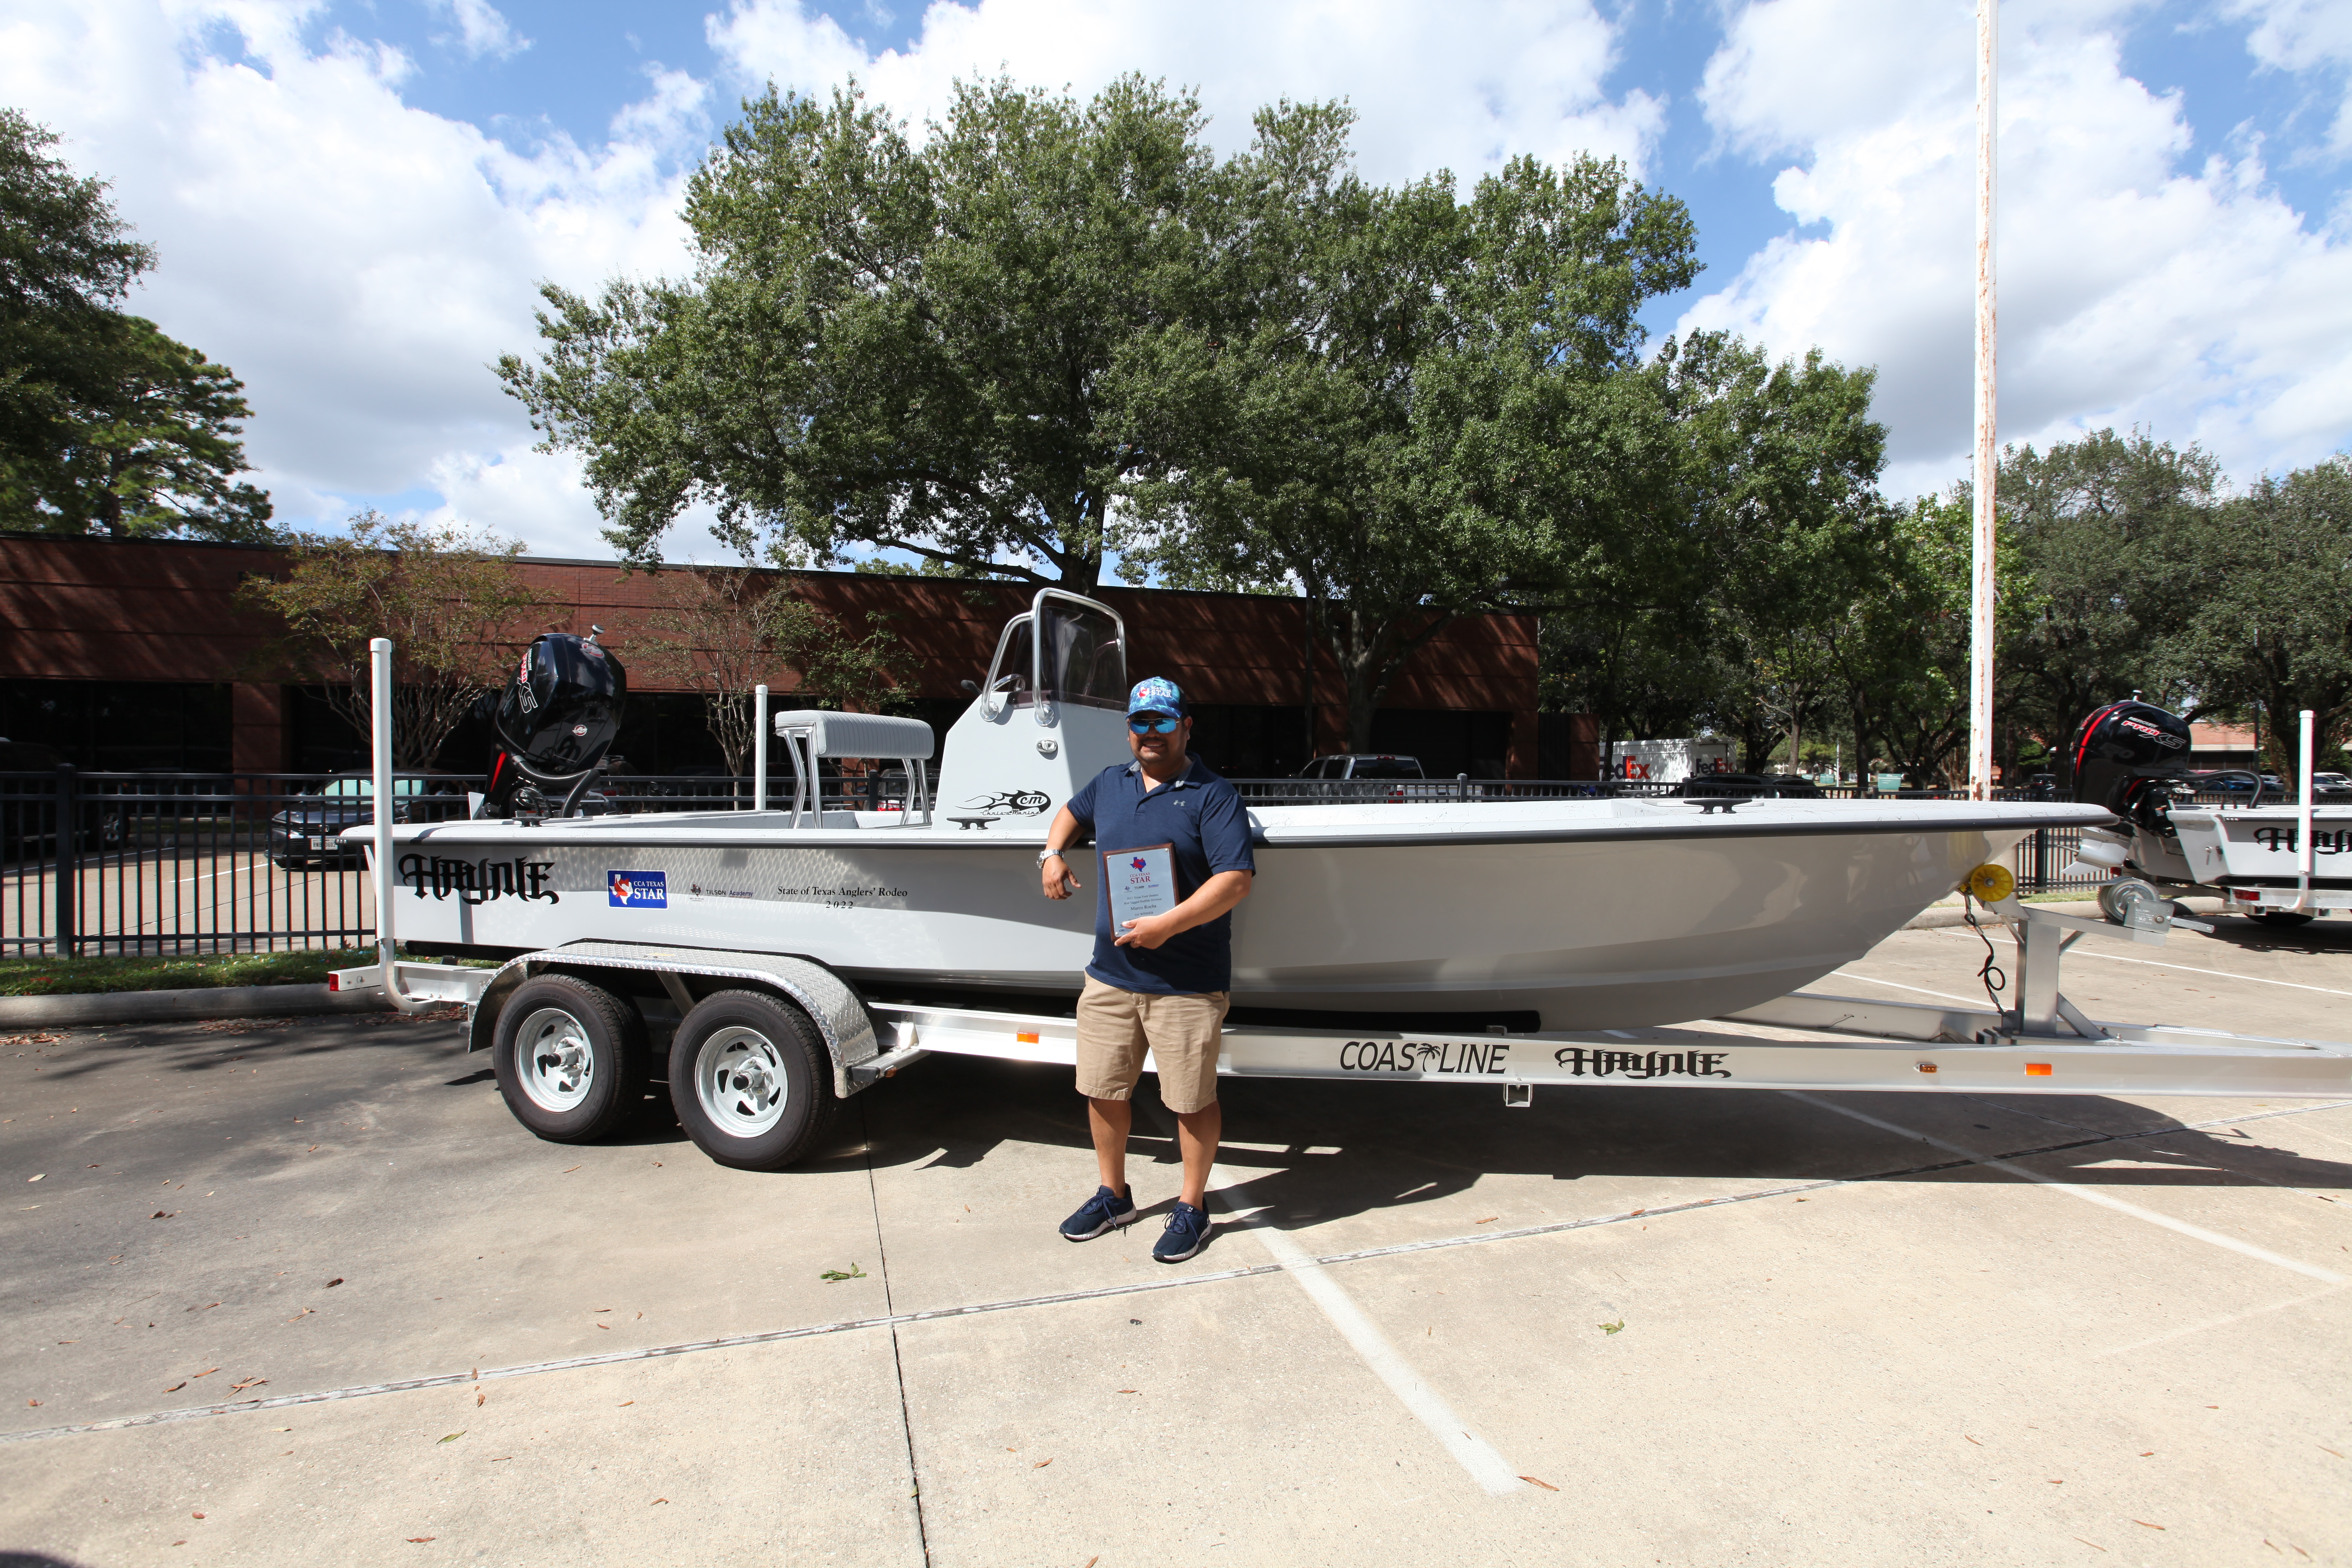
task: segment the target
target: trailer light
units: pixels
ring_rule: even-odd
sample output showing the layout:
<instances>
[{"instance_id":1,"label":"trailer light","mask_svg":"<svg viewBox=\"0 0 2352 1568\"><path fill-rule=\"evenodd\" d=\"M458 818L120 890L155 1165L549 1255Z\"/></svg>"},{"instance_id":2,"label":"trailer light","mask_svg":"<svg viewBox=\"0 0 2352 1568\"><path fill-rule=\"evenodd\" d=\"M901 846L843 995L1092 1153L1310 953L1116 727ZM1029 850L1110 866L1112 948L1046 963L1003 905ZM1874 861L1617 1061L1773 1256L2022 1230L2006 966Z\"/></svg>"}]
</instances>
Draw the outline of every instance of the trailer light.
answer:
<instances>
[{"instance_id":1,"label":"trailer light","mask_svg":"<svg viewBox=\"0 0 2352 1568\"><path fill-rule=\"evenodd\" d=\"M1016 1034L1016 1043L1028 1044L1038 1044L1040 1039L1039 1034L1035 1032L1020 1032Z\"/></svg>"},{"instance_id":2,"label":"trailer light","mask_svg":"<svg viewBox=\"0 0 2352 1568\"><path fill-rule=\"evenodd\" d=\"M331 972L327 984L327 989L331 993L340 992L340 975Z\"/></svg>"},{"instance_id":3,"label":"trailer light","mask_svg":"<svg viewBox=\"0 0 2352 1568\"><path fill-rule=\"evenodd\" d=\"M2046 1063L2029 1063L2025 1064L2026 1076L2038 1076L2046 1077L2052 1075L2052 1066Z\"/></svg>"},{"instance_id":4,"label":"trailer light","mask_svg":"<svg viewBox=\"0 0 2352 1568\"><path fill-rule=\"evenodd\" d=\"M1916 1064L1917 1071L1923 1074L1934 1074L1939 1070L1937 1063L1927 1061L1921 1061Z\"/></svg>"},{"instance_id":5,"label":"trailer light","mask_svg":"<svg viewBox=\"0 0 2352 1568\"><path fill-rule=\"evenodd\" d=\"M2256 900L2260 897L2257 889L2236 889L2234 895L2239 900L2252 902Z\"/></svg>"}]
</instances>

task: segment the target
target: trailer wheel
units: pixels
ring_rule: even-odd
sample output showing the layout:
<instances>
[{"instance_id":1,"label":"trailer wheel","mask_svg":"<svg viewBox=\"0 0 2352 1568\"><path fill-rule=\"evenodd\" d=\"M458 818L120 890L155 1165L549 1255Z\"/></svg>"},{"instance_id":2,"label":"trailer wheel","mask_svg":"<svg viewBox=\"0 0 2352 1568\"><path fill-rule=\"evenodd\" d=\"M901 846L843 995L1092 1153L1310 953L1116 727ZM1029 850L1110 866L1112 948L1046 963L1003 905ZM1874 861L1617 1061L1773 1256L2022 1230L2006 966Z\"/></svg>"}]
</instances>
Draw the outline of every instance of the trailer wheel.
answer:
<instances>
[{"instance_id":1,"label":"trailer wheel","mask_svg":"<svg viewBox=\"0 0 2352 1568\"><path fill-rule=\"evenodd\" d=\"M2310 923L2316 918L2315 914L2308 912L2280 910L2258 911L2253 917L2257 921L2270 927L2281 929L2295 929Z\"/></svg>"},{"instance_id":2,"label":"trailer wheel","mask_svg":"<svg viewBox=\"0 0 2352 1568\"><path fill-rule=\"evenodd\" d=\"M541 1139L562 1142L589 1142L616 1130L642 1102L649 1065L644 1022L634 1008L609 992L569 975L542 975L518 985L499 1015L491 1061L503 1097L515 1118Z\"/></svg>"},{"instance_id":3,"label":"trailer wheel","mask_svg":"<svg viewBox=\"0 0 2352 1568\"><path fill-rule=\"evenodd\" d=\"M695 1005L677 1031L668 1057L673 1106L688 1135L711 1160L733 1169L780 1171L800 1158L821 1139L837 1107L825 1048L815 1026L800 1010L762 993L734 989L712 994Z\"/></svg>"}]
</instances>

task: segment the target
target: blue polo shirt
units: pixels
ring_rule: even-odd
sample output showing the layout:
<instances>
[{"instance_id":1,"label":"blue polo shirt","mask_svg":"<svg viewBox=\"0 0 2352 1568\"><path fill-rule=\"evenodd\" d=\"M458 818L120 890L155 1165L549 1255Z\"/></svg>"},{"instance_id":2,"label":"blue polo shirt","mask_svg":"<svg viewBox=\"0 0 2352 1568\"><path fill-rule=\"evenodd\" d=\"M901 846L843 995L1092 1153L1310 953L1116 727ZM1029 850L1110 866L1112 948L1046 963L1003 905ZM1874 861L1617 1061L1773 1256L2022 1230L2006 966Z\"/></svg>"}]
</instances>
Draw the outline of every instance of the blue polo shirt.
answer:
<instances>
[{"instance_id":1,"label":"blue polo shirt","mask_svg":"<svg viewBox=\"0 0 2352 1568\"><path fill-rule=\"evenodd\" d=\"M1072 816L1091 833L1097 848L1089 879L1081 861L1074 866L1082 882L1104 883L1102 854L1170 843L1178 875L1180 902L1214 874L1230 870L1255 871L1249 824L1239 793L1192 756L1185 773L1166 785L1153 787L1136 763L1108 767L1066 802ZM1156 949L1115 945L1107 892L1098 891L1095 952L1086 973L1107 984L1129 991L1170 994L1223 992L1231 989L1231 913L1179 934Z\"/></svg>"}]
</instances>

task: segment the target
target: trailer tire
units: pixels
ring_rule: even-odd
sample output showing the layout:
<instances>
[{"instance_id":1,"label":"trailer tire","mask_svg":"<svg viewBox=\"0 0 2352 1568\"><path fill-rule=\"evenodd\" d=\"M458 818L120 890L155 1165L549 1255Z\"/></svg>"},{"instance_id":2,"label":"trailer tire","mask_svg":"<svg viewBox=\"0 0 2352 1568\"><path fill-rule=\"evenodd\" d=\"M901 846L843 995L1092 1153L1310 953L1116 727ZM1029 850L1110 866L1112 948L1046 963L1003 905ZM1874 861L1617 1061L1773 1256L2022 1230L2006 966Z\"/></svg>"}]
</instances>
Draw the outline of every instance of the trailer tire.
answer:
<instances>
[{"instance_id":1,"label":"trailer tire","mask_svg":"<svg viewBox=\"0 0 2352 1568\"><path fill-rule=\"evenodd\" d=\"M2316 918L2314 913L2284 910L2270 910L2256 913L2253 918L2262 924L2277 929L2296 929L2310 923Z\"/></svg>"},{"instance_id":2,"label":"trailer tire","mask_svg":"<svg viewBox=\"0 0 2352 1568\"><path fill-rule=\"evenodd\" d=\"M611 993L572 975L551 974L527 980L510 994L498 1017L491 1062L502 1096L515 1118L541 1139L567 1143L591 1142L619 1129L643 1103L650 1059L644 1021L635 1008Z\"/></svg>"},{"instance_id":3,"label":"trailer tire","mask_svg":"<svg viewBox=\"0 0 2352 1568\"><path fill-rule=\"evenodd\" d=\"M817 1028L800 1009L761 992L730 990L714 994L697 1004L678 1027L668 1056L673 1108L688 1137L714 1162L731 1168L764 1172L780 1171L803 1157L822 1139L840 1102L834 1092L828 1055Z\"/></svg>"}]
</instances>

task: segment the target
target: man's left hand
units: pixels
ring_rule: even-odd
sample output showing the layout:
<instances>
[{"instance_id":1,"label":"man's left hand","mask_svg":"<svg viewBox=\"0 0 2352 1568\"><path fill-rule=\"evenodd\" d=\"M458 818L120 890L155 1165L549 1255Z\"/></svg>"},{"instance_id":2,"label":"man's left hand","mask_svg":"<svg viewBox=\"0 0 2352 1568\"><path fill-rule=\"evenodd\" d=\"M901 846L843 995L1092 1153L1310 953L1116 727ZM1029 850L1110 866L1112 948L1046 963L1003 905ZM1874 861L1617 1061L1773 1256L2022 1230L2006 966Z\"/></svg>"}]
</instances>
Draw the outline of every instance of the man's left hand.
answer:
<instances>
[{"instance_id":1,"label":"man's left hand","mask_svg":"<svg viewBox=\"0 0 2352 1568\"><path fill-rule=\"evenodd\" d=\"M1117 946L1135 946L1149 950L1156 949L1185 928L1172 911L1125 922L1123 931L1114 939Z\"/></svg>"}]
</instances>

